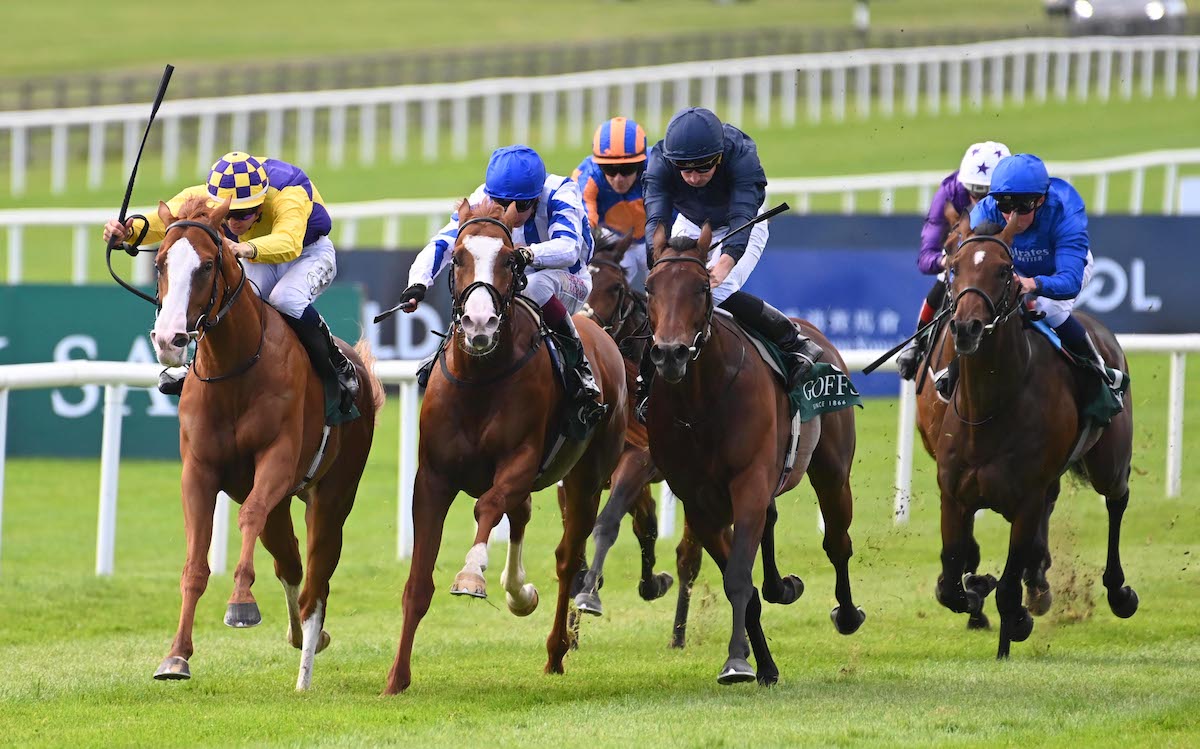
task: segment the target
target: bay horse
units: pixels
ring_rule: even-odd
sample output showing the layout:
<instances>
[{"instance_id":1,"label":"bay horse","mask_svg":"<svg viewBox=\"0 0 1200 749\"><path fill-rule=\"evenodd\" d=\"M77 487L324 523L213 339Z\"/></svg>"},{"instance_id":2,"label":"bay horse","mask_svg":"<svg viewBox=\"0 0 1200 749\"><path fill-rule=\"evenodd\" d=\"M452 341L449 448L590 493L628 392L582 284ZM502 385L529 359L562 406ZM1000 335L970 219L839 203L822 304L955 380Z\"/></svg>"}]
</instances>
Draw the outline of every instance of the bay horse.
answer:
<instances>
[{"instance_id":1,"label":"bay horse","mask_svg":"<svg viewBox=\"0 0 1200 749\"><path fill-rule=\"evenodd\" d=\"M1051 564L1048 539L1049 521L1059 494L1062 473L1072 467L1105 497L1109 520L1107 563L1103 578L1111 611L1123 619L1135 614L1139 597L1125 582L1119 550L1121 520L1128 503L1133 430L1132 401L1126 391L1123 410L1102 430L1090 430L1079 443L1084 424L1079 414L1078 393L1095 384L1087 381L1098 376L1071 366L1041 334L1027 329L1022 319L1023 300L1013 276L1011 245L1017 223L1011 222L997 235L972 235L964 215L947 242L956 245L949 256L951 320L930 348L929 370L944 368L951 358L958 357L958 385L945 403L930 386L918 393L919 427L925 447L936 458L941 499L942 571L935 590L940 604L957 613L968 613L971 626L987 626L981 603L994 587L1001 623L997 658L1008 658L1012 642L1023 642L1033 630L1033 615L1047 613L1053 597L1045 575ZM1000 581L973 573L979 564L980 550L973 536L974 514L979 509L994 509L1011 523L1009 551ZM1128 371L1124 353L1112 333L1088 315L1074 311L1110 367ZM1021 580L1026 586L1026 605L1021 604Z\"/></svg>"},{"instance_id":2,"label":"bay horse","mask_svg":"<svg viewBox=\"0 0 1200 749\"><path fill-rule=\"evenodd\" d=\"M571 644L567 620L570 589L584 562L585 543L595 521L600 493L620 455L626 427L626 387L621 357L614 342L593 323L580 315L575 322L608 411L583 442L560 437L564 396L541 338L540 321L518 295L525 271L510 234L517 217L515 202L505 211L489 201L474 209L465 199L458 209L459 227L451 264L454 313L452 339L441 354L428 383L421 410L418 464L413 497L414 544L410 571L403 595L403 628L396 658L388 677L385 694L398 694L411 684L411 655L416 629L429 608L434 588L433 574L448 509L460 490L475 498L477 530L462 570L455 577L450 593L482 598L487 596L488 537L503 515L509 516L510 540L501 582L510 612L521 617L532 613L539 601L537 588L526 582L522 559L525 528L532 513L532 492L564 480L559 499L564 531L556 552L558 587L554 624L547 640L546 673L563 673L563 660Z\"/></svg>"},{"instance_id":3,"label":"bay horse","mask_svg":"<svg viewBox=\"0 0 1200 749\"><path fill-rule=\"evenodd\" d=\"M763 597L769 602L788 604L800 597L804 584L795 576L781 577L776 564L774 530L778 515L774 498L795 487L807 472L826 524L824 548L836 571L835 595L838 602L830 617L841 634L855 633L866 616L853 602L848 572L852 546L848 531L853 516L853 500L849 479L856 439L853 409L842 409L809 421L801 432L797 461L791 473L784 471L791 424L788 400L773 374L741 330L715 311L706 262L713 235L706 223L698 239L680 236L668 241L662 225L653 237L654 263L647 280L648 313L654 340L649 353L658 373L651 385L646 422L652 459L683 503L686 522L723 573L724 590L733 610L733 623L726 661L717 678L721 685L754 680L766 686L777 682L779 674L760 623L761 605L751 572L761 542L763 554ZM802 330L824 349L828 360L845 370L845 363L831 343L812 325L801 321ZM757 663L757 674L748 662L747 635Z\"/></svg>"},{"instance_id":4,"label":"bay horse","mask_svg":"<svg viewBox=\"0 0 1200 749\"><path fill-rule=\"evenodd\" d=\"M237 521L243 540L224 623L235 628L256 626L262 619L253 594L255 541L259 538L275 561L275 572L284 589L288 618L287 640L302 653L296 689L310 687L315 654L327 647L331 639L324 629L330 581L341 555L343 525L352 507L373 438L376 415L384 403L383 389L369 367L375 361L365 341L353 348L338 342L355 366L360 383L359 418L328 429L326 441L324 387L305 350L278 311L261 299L247 279L240 260L221 245L222 223L229 211L229 201L211 209L203 196L184 202L177 218L163 202L157 211L167 230L155 260L161 309L150 336L160 362L168 367L184 364L190 340L197 340L191 375L186 378L179 405L182 500L187 547L181 582L182 604L177 634L169 652L153 676L157 679L189 679L195 609L210 574L207 558L218 491L224 491L241 505ZM289 508L293 495L306 503L308 575L304 576Z\"/></svg>"},{"instance_id":5,"label":"bay horse","mask_svg":"<svg viewBox=\"0 0 1200 749\"><path fill-rule=\"evenodd\" d=\"M618 535L623 516L629 513L641 555L641 574L637 590L644 601L653 601L665 595L675 581L668 572L654 572L658 532L655 502L649 486L662 481L662 475L652 462L645 426L636 419L634 397L628 399L627 430L624 449L609 483L610 497L600 512L593 532L595 551L592 563L586 570L575 599L576 609L587 614L602 615L603 609L599 594L605 560ZM627 391L636 392L640 360L649 346L649 323L645 299L630 287L621 262L633 243L633 235L629 234L609 244L601 244L599 237L590 266L593 284L584 313L600 325L617 343L624 359ZM679 577L675 620L670 645L677 648L684 647L691 588L699 572L703 549L685 522L681 541L677 547L677 573Z\"/></svg>"}]
</instances>

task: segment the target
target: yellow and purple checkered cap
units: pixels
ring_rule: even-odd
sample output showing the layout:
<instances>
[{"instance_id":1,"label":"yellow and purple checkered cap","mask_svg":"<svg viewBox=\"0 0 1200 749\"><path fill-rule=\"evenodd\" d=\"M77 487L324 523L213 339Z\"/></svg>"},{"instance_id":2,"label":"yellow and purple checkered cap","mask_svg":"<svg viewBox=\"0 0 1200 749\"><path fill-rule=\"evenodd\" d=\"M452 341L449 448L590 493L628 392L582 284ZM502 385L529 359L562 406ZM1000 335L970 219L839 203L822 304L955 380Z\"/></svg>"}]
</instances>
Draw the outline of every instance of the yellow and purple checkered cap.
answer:
<instances>
[{"instance_id":1,"label":"yellow and purple checkered cap","mask_svg":"<svg viewBox=\"0 0 1200 749\"><path fill-rule=\"evenodd\" d=\"M252 208L263 203L269 186L269 177L260 159L243 152L234 151L226 154L213 165L207 181L207 190L213 201L222 202L227 198L231 200L230 209Z\"/></svg>"}]
</instances>

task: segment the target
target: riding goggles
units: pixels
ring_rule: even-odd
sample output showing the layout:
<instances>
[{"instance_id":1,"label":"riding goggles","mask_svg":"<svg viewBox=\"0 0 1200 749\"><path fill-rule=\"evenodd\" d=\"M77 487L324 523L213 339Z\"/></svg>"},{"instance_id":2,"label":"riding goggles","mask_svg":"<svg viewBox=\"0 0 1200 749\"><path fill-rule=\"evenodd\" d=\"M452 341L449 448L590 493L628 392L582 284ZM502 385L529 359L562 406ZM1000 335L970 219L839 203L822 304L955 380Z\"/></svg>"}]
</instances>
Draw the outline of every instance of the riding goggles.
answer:
<instances>
[{"instance_id":1,"label":"riding goggles","mask_svg":"<svg viewBox=\"0 0 1200 749\"><path fill-rule=\"evenodd\" d=\"M682 173L691 172L705 173L715 168L721 161L722 155L718 154L715 156L706 158L702 160L688 161L672 161L673 165Z\"/></svg>"},{"instance_id":2,"label":"riding goggles","mask_svg":"<svg viewBox=\"0 0 1200 749\"><path fill-rule=\"evenodd\" d=\"M1020 215L1025 215L1035 211L1038 199L1043 197L1039 194L1003 194L994 196L997 209L1004 214L1016 213Z\"/></svg>"},{"instance_id":3,"label":"riding goggles","mask_svg":"<svg viewBox=\"0 0 1200 749\"><path fill-rule=\"evenodd\" d=\"M517 212L524 212L529 210L537 200L536 198L528 199L515 200L504 198L492 198L492 201L503 208L507 209L509 205L515 203Z\"/></svg>"},{"instance_id":4,"label":"riding goggles","mask_svg":"<svg viewBox=\"0 0 1200 749\"><path fill-rule=\"evenodd\" d=\"M611 177L622 176L627 176L639 173L644 165L644 161L640 163L599 164L599 167L604 174Z\"/></svg>"},{"instance_id":5,"label":"riding goggles","mask_svg":"<svg viewBox=\"0 0 1200 749\"><path fill-rule=\"evenodd\" d=\"M260 206L254 206L256 207L237 209L231 209L227 215L228 219L235 220L244 220L253 216L260 210Z\"/></svg>"}]
</instances>

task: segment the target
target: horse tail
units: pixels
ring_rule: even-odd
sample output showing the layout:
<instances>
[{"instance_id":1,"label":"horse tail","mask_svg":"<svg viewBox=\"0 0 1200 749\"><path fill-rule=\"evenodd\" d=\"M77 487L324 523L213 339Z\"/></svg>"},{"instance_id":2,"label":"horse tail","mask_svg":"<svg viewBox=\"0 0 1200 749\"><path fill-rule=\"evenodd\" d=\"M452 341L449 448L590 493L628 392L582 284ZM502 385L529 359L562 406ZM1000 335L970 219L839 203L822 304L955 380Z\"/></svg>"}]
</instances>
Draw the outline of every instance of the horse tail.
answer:
<instances>
[{"instance_id":1,"label":"horse tail","mask_svg":"<svg viewBox=\"0 0 1200 749\"><path fill-rule=\"evenodd\" d=\"M379 414L383 409L386 398L384 389L379 379L374 372L374 367L377 360L366 338L360 338L353 347L362 361L371 393L375 415Z\"/></svg>"}]
</instances>

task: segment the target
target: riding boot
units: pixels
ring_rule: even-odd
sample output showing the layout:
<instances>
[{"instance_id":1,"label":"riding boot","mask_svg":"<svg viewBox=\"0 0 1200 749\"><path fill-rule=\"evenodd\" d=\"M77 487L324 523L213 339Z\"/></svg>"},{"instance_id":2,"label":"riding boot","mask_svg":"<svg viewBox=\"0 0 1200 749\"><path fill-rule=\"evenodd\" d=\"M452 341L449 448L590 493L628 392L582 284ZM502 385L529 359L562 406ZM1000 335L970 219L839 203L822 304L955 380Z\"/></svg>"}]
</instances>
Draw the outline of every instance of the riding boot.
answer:
<instances>
[{"instance_id":1,"label":"riding boot","mask_svg":"<svg viewBox=\"0 0 1200 749\"><path fill-rule=\"evenodd\" d=\"M341 396L339 406L342 413L349 413L359 393L359 382L355 366L340 350L327 324L311 304L298 319L284 316L297 335L309 355L314 366L323 377L332 374L338 383Z\"/></svg>"},{"instance_id":2,"label":"riding boot","mask_svg":"<svg viewBox=\"0 0 1200 749\"><path fill-rule=\"evenodd\" d=\"M1097 371L1105 385L1111 389L1117 389L1121 384L1120 380L1124 377L1124 373L1114 370L1110 370L1094 343L1090 335L1085 332L1082 338L1070 339L1065 336L1060 338L1065 348L1081 361L1086 362Z\"/></svg>"},{"instance_id":3,"label":"riding boot","mask_svg":"<svg viewBox=\"0 0 1200 749\"><path fill-rule=\"evenodd\" d=\"M956 356L949 362L946 369L943 374L935 379L934 386L937 393L944 399L948 401L952 396L957 385L958 373L958 360Z\"/></svg>"},{"instance_id":4,"label":"riding boot","mask_svg":"<svg viewBox=\"0 0 1200 749\"><path fill-rule=\"evenodd\" d=\"M725 302L736 301L732 308L722 305L740 320L775 343L787 356L788 370L786 374L787 390L792 391L806 377L813 366L823 355L823 350L812 340L800 334L794 322L768 303L741 292L737 292ZM760 305L741 303L749 300L758 301Z\"/></svg>"},{"instance_id":5,"label":"riding boot","mask_svg":"<svg viewBox=\"0 0 1200 749\"><path fill-rule=\"evenodd\" d=\"M158 389L160 393L167 395L181 395L185 379L190 368L184 367L182 373L177 376L171 373L171 368L166 368L160 372L158 383Z\"/></svg>"},{"instance_id":6,"label":"riding boot","mask_svg":"<svg viewBox=\"0 0 1200 749\"><path fill-rule=\"evenodd\" d=\"M635 417L639 423L645 424L650 392L650 385L654 375L655 368L649 354L650 347L647 345L639 364L639 375L637 379L637 388L634 396L635 410Z\"/></svg>"},{"instance_id":7,"label":"riding boot","mask_svg":"<svg viewBox=\"0 0 1200 749\"><path fill-rule=\"evenodd\" d=\"M896 359L898 371L901 377L906 380L913 380L918 372L920 364L924 359L927 349L927 334L915 338L912 345L901 352Z\"/></svg>"},{"instance_id":8,"label":"riding boot","mask_svg":"<svg viewBox=\"0 0 1200 749\"><path fill-rule=\"evenodd\" d=\"M579 426L584 428L584 432L601 419L608 412L608 405L599 402L601 394L593 375L580 338L570 315L563 315L557 323L551 323L550 326L562 348L568 371L572 372L576 391L573 395L573 415Z\"/></svg>"}]
</instances>

